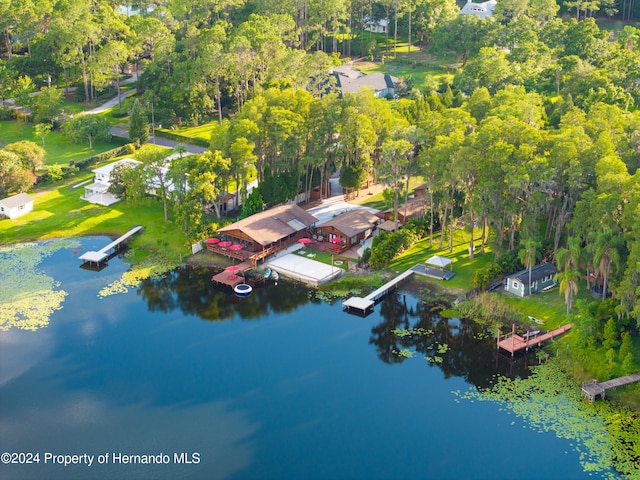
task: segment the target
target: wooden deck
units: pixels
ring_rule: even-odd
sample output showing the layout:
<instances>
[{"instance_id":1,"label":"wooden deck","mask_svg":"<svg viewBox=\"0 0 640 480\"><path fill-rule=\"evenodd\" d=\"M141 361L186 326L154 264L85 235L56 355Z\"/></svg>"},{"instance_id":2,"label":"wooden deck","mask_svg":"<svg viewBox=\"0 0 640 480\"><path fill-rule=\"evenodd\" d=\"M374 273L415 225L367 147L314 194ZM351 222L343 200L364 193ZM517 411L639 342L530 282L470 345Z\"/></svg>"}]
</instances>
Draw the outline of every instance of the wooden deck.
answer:
<instances>
[{"instance_id":1,"label":"wooden deck","mask_svg":"<svg viewBox=\"0 0 640 480\"><path fill-rule=\"evenodd\" d=\"M519 335L515 334L515 325L514 325L511 333L501 337L499 331L497 342L498 348L507 351L513 356L516 352L529 349L557 336L563 334L572 328L572 324L567 324L555 330L543 334L523 337Z\"/></svg>"},{"instance_id":2,"label":"wooden deck","mask_svg":"<svg viewBox=\"0 0 640 480\"><path fill-rule=\"evenodd\" d=\"M243 262L237 265L237 270L231 271L225 270L211 277L212 281L218 284L229 286L232 288L239 284L244 282L244 277L236 273L242 273L253 268L251 263L247 261L248 262Z\"/></svg>"},{"instance_id":3,"label":"wooden deck","mask_svg":"<svg viewBox=\"0 0 640 480\"><path fill-rule=\"evenodd\" d=\"M590 401L588 402L594 402L599 396L601 399L605 399L606 390L617 388L617 387L634 383L640 382L640 373L629 375L599 383L595 380L583 383L582 388L582 395Z\"/></svg>"},{"instance_id":4,"label":"wooden deck","mask_svg":"<svg viewBox=\"0 0 640 480\"><path fill-rule=\"evenodd\" d=\"M90 251L86 252L79 257L80 261L99 264L110 256L111 251L116 249L130 237L144 229L142 226L135 226L125 234L110 243L98 251Z\"/></svg>"}]
</instances>

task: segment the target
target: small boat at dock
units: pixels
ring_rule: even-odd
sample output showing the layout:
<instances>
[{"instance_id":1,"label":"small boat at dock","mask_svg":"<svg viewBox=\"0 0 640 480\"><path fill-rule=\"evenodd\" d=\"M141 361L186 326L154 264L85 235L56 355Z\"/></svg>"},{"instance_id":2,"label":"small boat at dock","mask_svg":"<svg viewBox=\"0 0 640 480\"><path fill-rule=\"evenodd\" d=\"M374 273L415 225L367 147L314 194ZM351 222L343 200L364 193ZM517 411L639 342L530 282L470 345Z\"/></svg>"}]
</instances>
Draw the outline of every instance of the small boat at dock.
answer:
<instances>
[{"instance_id":1,"label":"small boat at dock","mask_svg":"<svg viewBox=\"0 0 640 480\"><path fill-rule=\"evenodd\" d=\"M264 272L264 276L265 280L269 279L272 275L272 270L270 268L266 268Z\"/></svg>"}]
</instances>

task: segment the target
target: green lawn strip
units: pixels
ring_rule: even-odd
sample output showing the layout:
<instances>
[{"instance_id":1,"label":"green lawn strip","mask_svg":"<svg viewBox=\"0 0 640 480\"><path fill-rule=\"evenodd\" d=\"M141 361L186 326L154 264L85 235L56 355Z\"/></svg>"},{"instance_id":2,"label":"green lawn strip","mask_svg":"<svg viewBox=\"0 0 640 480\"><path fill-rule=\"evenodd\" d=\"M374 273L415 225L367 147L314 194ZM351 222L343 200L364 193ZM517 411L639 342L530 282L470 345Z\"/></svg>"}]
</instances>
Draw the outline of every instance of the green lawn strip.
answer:
<instances>
[{"instance_id":1,"label":"green lawn strip","mask_svg":"<svg viewBox=\"0 0 640 480\"><path fill-rule=\"evenodd\" d=\"M296 251L296 254L322 263L346 270L348 267L347 263L349 259L338 254L332 254L328 252L322 252L317 250L310 247L305 247L307 248ZM336 261L343 263L336 264ZM309 256L313 254L313 257Z\"/></svg>"},{"instance_id":2,"label":"green lawn strip","mask_svg":"<svg viewBox=\"0 0 640 480\"><path fill-rule=\"evenodd\" d=\"M476 269L480 268L493 261L494 257L489 248L485 245L485 255L480 255L477 250L474 259L469 259L469 232L459 229L454 231L453 244L453 251L449 252L447 246L447 237L445 237L444 249L438 252L439 234L434 235L434 248L429 249L429 237L425 238L419 241L392 261L388 269L400 273L405 271L417 264L422 264L431 257L436 255L453 260L452 266L455 276L447 281L434 280L452 288L471 290L471 278ZM474 231L475 239L479 238L481 231L478 227ZM476 250L481 242L476 240Z\"/></svg>"},{"instance_id":3,"label":"green lawn strip","mask_svg":"<svg viewBox=\"0 0 640 480\"><path fill-rule=\"evenodd\" d=\"M70 143L60 132L52 131L45 138L45 149L47 152L47 158L44 165L68 165L70 161L77 161L114 148L118 145L106 142L94 142L93 149L89 149L88 144L76 144ZM7 144L25 140L34 142L42 147L42 140L34 134L32 126L21 122L11 121L0 121L0 148Z\"/></svg>"},{"instance_id":4,"label":"green lawn strip","mask_svg":"<svg viewBox=\"0 0 640 480\"><path fill-rule=\"evenodd\" d=\"M174 134L182 136L188 138L199 138L208 141L211 139L211 134L219 125L218 121L214 121L195 127L179 127L171 129L159 129L160 132L165 132Z\"/></svg>"}]
</instances>

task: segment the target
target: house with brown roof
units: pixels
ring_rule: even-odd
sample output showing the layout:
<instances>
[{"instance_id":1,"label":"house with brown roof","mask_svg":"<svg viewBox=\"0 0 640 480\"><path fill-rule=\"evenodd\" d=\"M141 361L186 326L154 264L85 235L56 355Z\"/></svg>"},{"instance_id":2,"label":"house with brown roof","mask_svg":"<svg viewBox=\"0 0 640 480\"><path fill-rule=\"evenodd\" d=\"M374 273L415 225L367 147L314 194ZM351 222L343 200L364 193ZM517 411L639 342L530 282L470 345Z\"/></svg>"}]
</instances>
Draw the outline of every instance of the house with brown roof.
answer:
<instances>
[{"instance_id":1,"label":"house with brown roof","mask_svg":"<svg viewBox=\"0 0 640 480\"><path fill-rule=\"evenodd\" d=\"M398 207L398 220L399 224L403 224L407 221L413 218L418 218L424 216L426 203L425 202L425 197L421 196L407 201L406 203ZM388 209L377 214L379 218L386 221L393 220L393 209Z\"/></svg>"},{"instance_id":2,"label":"house with brown roof","mask_svg":"<svg viewBox=\"0 0 640 480\"><path fill-rule=\"evenodd\" d=\"M317 227L318 236L323 240L335 242L334 238L342 238L345 249L360 243L360 241L366 239L371 236L377 225L380 220L376 215L365 209L356 209L339 215Z\"/></svg>"},{"instance_id":3,"label":"house with brown roof","mask_svg":"<svg viewBox=\"0 0 640 480\"><path fill-rule=\"evenodd\" d=\"M284 247L301 237L310 235L310 228L317 222L317 218L307 212L296 204L274 207L218 229L221 238L241 245L246 252L260 252L271 248Z\"/></svg>"}]
</instances>

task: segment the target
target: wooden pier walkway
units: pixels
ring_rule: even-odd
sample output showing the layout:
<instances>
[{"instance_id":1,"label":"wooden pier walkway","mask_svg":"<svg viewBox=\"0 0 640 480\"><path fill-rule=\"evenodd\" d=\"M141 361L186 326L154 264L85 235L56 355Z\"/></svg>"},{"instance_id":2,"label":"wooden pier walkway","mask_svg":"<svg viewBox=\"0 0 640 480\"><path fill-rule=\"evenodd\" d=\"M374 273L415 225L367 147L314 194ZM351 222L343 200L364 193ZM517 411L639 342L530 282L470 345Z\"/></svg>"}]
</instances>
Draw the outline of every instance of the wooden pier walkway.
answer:
<instances>
[{"instance_id":1,"label":"wooden pier walkway","mask_svg":"<svg viewBox=\"0 0 640 480\"><path fill-rule=\"evenodd\" d=\"M447 278L442 272L438 272L437 276L430 271L435 269L429 269L419 263L402 273L375 290L365 297L351 297L343 301L342 305L344 310L357 313L362 315L366 315L371 312L376 302L382 298L398 285L402 281L415 273L421 275L444 280L449 278L454 275L452 274ZM451 272L445 272L448 274Z\"/></svg>"},{"instance_id":2,"label":"wooden pier walkway","mask_svg":"<svg viewBox=\"0 0 640 480\"><path fill-rule=\"evenodd\" d=\"M634 383L640 382L640 373L630 375L599 383L595 380L583 383L582 388L582 393L583 397L587 398L591 403L595 401L598 396L603 400L605 397L606 390L617 388L617 387Z\"/></svg>"},{"instance_id":3,"label":"wooden pier walkway","mask_svg":"<svg viewBox=\"0 0 640 480\"><path fill-rule=\"evenodd\" d=\"M87 251L78 258L84 262L87 262L98 265L103 261L108 258L112 250L116 248L122 243L135 234L143 230L145 228L141 226L135 226L125 234L110 243L98 251Z\"/></svg>"},{"instance_id":4,"label":"wooden pier walkway","mask_svg":"<svg viewBox=\"0 0 640 480\"><path fill-rule=\"evenodd\" d=\"M558 328L558 329L539 335L528 335L524 337L515 334L515 325L514 323L511 333L501 337L498 330L497 347L510 352L512 357L513 357L516 352L523 350L527 350L548 340L565 333L572 328L572 324L568 324Z\"/></svg>"}]
</instances>

